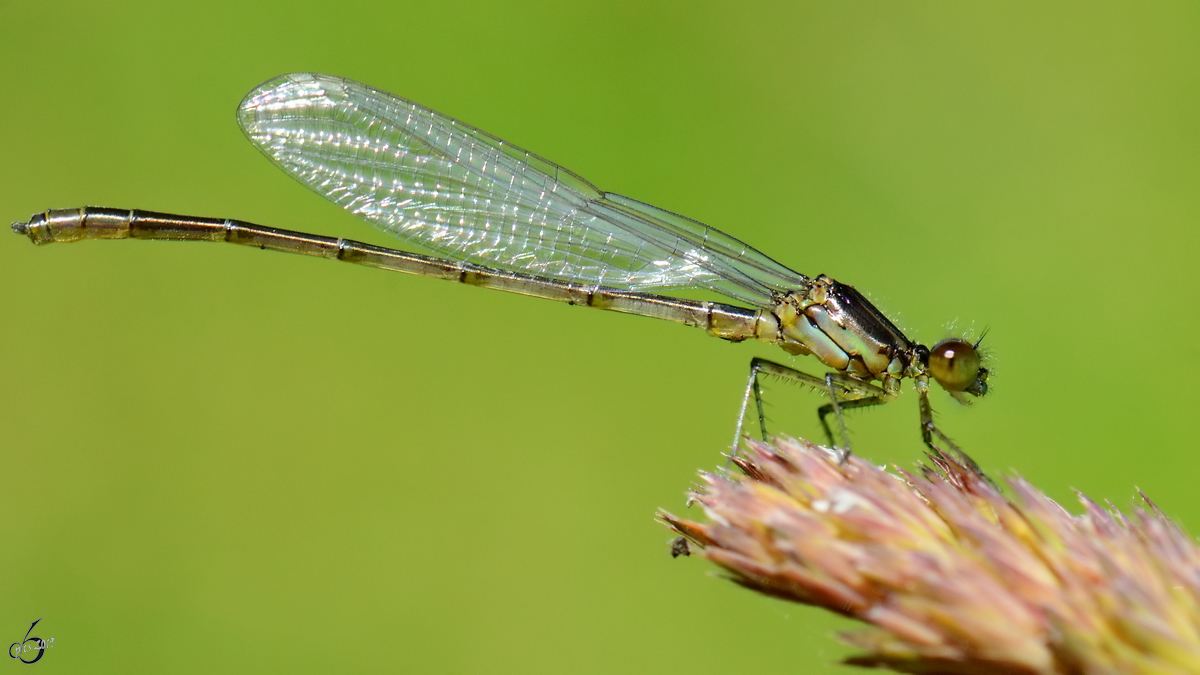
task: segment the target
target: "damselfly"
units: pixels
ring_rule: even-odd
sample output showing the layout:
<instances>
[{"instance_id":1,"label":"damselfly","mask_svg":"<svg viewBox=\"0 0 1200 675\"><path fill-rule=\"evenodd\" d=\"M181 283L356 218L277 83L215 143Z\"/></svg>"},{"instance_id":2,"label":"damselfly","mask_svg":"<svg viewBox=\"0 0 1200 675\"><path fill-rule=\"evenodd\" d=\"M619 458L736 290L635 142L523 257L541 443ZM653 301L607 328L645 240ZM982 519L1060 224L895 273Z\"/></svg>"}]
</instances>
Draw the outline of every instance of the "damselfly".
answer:
<instances>
[{"instance_id":1,"label":"damselfly","mask_svg":"<svg viewBox=\"0 0 1200 675\"><path fill-rule=\"evenodd\" d=\"M838 423L844 453L850 452L842 411L894 400L905 377L915 380L923 441L938 453L937 441L967 458L934 424L928 391L931 377L959 401L987 393L986 375L976 344L960 339L944 340L930 349L911 340L854 288L823 275L812 278L793 271L737 239L694 220L598 188L572 172L491 135L406 99L339 77L302 73L279 76L257 87L242 102L236 115L245 134L270 160L305 185L392 236L438 254L443 258L229 220L97 207L50 210L12 227L36 244L94 239L151 239L221 241L338 260L682 323L734 342L753 339L775 344L791 355L813 355L833 371L817 377L769 360L753 358L736 426L733 448L740 442L750 399L755 401L760 433L767 436L759 376L773 375L811 385L829 397L818 416L831 445L837 443L827 418L832 414ZM732 303L684 299L658 293L689 289L715 294Z\"/></svg>"}]
</instances>

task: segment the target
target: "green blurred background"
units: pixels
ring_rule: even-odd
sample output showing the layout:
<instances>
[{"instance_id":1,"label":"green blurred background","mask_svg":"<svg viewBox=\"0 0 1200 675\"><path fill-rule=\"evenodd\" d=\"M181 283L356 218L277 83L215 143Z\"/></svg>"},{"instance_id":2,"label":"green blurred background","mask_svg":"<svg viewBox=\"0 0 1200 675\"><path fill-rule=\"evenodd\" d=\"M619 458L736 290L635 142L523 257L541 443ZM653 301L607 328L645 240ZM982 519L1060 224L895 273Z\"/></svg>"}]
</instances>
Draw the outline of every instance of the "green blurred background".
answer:
<instances>
[{"instance_id":1,"label":"green blurred background","mask_svg":"<svg viewBox=\"0 0 1200 675\"><path fill-rule=\"evenodd\" d=\"M232 114L244 93L270 76L303 69L347 76L425 103L566 165L603 187L690 215L743 238L798 270L856 284L920 341L990 329L995 394L967 409L936 395L941 425L991 471L1018 470L1065 504L1075 489L1128 506L1135 484L1197 532L1197 303L1200 10L1195 3L889 2L374 2L0 3L0 59L7 96L0 110L0 218L19 221L44 208L91 204L218 216L387 244L382 236L277 171L243 139ZM19 639L34 618L57 645L36 667L57 672L367 671L388 672L836 672L846 651L830 636L850 623L755 595L713 577L707 562L668 557L669 534L651 520L657 506L683 512L684 490L727 444L751 356L787 357L765 345L731 345L679 326L298 257L201 244L95 242L39 248L9 234L0 238L0 424L6 479L0 494L0 643ZM909 465L921 456L915 396L909 386L897 403L850 419L857 450L875 460ZM769 391L778 430L817 438L816 395L778 384Z\"/></svg>"}]
</instances>

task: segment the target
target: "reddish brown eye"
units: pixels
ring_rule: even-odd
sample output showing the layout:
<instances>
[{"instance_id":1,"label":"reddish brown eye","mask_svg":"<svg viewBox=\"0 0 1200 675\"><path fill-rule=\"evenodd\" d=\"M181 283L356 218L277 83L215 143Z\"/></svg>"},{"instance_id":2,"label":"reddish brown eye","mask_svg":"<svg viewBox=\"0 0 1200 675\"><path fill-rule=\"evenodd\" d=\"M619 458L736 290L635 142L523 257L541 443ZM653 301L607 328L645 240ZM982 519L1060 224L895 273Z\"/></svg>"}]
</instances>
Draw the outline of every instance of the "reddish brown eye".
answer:
<instances>
[{"instance_id":1,"label":"reddish brown eye","mask_svg":"<svg viewBox=\"0 0 1200 675\"><path fill-rule=\"evenodd\" d=\"M931 373L937 382L948 391L957 392L968 390L980 375L981 360L978 352L972 344L961 340L949 339L936 344L930 353L929 364Z\"/></svg>"}]
</instances>

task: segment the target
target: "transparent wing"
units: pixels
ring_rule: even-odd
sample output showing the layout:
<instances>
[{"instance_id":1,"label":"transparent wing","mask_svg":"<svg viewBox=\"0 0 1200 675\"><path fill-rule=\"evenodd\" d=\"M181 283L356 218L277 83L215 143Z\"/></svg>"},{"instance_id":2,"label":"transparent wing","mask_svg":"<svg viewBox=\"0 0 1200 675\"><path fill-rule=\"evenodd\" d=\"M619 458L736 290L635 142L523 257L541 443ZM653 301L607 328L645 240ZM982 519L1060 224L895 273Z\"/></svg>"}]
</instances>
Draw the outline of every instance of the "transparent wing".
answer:
<instances>
[{"instance_id":1,"label":"transparent wing","mask_svg":"<svg viewBox=\"0 0 1200 675\"><path fill-rule=\"evenodd\" d=\"M250 140L270 159L307 186L393 236L437 254L482 265L570 281L638 290L704 289L754 305L763 305L772 290L787 291L803 286L808 280L733 237L688 218L621 196L603 192L574 173L482 131L407 100L343 78L303 73L280 76L259 86L244 99L238 110L239 123Z\"/></svg>"}]
</instances>

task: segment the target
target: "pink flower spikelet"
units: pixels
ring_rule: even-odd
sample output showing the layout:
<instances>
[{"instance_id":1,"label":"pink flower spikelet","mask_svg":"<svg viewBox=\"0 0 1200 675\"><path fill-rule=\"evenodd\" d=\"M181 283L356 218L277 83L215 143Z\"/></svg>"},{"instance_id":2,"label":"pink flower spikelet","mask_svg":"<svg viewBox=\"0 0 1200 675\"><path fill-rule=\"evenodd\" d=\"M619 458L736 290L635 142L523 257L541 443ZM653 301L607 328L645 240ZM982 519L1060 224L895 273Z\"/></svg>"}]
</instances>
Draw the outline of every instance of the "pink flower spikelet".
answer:
<instances>
[{"instance_id":1,"label":"pink flower spikelet","mask_svg":"<svg viewBox=\"0 0 1200 675\"><path fill-rule=\"evenodd\" d=\"M1011 498L951 457L930 456L936 468L888 471L854 456L843 464L835 453L802 440L776 439L773 443L749 442L746 454L735 461L745 476L702 473L704 487L690 496L704 508L708 523L693 522L662 512L659 519L697 546L740 585L779 598L816 606L871 624L841 637L864 652L848 663L918 673L1117 673L1200 673L1200 549L1148 499L1129 516L1110 506L1107 510L1080 495L1084 513L1074 516L1018 476L1007 480Z\"/></svg>"}]
</instances>

